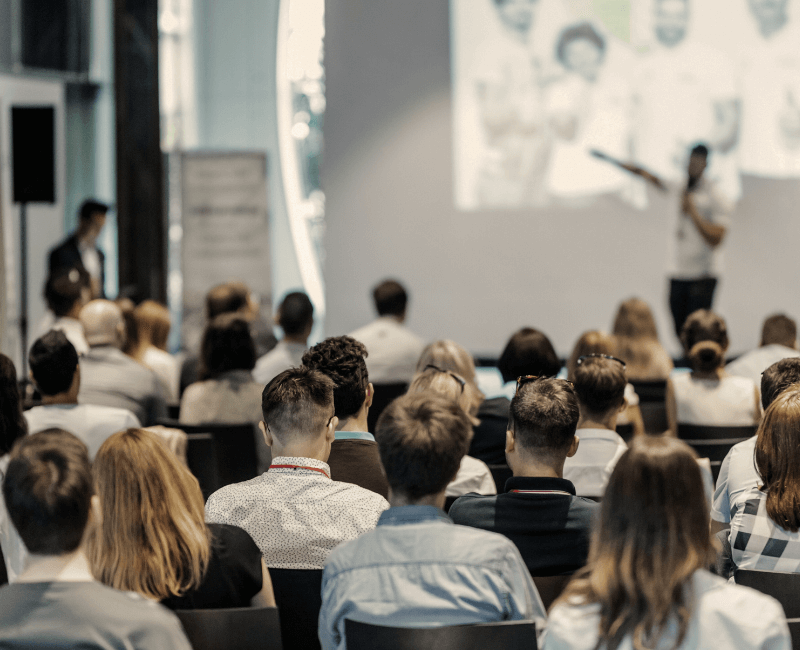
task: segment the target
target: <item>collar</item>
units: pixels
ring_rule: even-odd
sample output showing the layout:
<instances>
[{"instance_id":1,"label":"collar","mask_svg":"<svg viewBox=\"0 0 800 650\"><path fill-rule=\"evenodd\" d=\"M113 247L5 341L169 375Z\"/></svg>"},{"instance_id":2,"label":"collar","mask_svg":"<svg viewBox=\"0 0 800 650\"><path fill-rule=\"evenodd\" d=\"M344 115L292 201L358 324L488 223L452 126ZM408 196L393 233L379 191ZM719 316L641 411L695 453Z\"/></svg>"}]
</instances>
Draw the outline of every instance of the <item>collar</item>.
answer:
<instances>
[{"instance_id":1,"label":"collar","mask_svg":"<svg viewBox=\"0 0 800 650\"><path fill-rule=\"evenodd\" d=\"M452 520L441 510L433 506L425 505L408 505L406 506L392 507L385 511L381 514L377 524L378 526L387 525L398 525L413 524L436 521L453 524Z\"/></svg>"},{"instance_id":2,"label":"collar","mask_svg":"<svg viewBox=\"0 0 800 650\"><path fill-rule=\"evenodd\" d=\"M375 441L374 437L371 433L367 432L347 431L335 431L335 440L360 440Z\"/></svg>"},{"instance_id":3,"label":"collar","mask_svg":"<svg viewBox=\"0 0 800 650\"><path fill-rule=\"evenodd\" d=\"M326 463L317 459L302 457L276 457L271 460L271 465L268 471L271 473L287 474L296 473L305 477L316 476L324 476L330 479L331 473L329 465Z\"/></svg>"},{"instance_id":4,"label":"collar","mask_svg":"<svg viewBox=\"0 0 800 650\"><path fill-rule=\"evenodd\" d=\"M580 428L575 431L578 438L582 440L603 440L617 444L625 442L615 431L605 429L587 428L581 429Z\"/></svg>"},{"instance_id":5,"label":"collar","mask_svg":"<svg viewBox=\"0 0 800 650\"><path fill-rule=\"evenodd\" d=\"M509 492L513 490L527 491L558 492L567 492L572 496L576 496L576 490L574 484L567 479L550 477L521 477L514 476L506 481L505 492Z\"/></svg>"}]
</instances>

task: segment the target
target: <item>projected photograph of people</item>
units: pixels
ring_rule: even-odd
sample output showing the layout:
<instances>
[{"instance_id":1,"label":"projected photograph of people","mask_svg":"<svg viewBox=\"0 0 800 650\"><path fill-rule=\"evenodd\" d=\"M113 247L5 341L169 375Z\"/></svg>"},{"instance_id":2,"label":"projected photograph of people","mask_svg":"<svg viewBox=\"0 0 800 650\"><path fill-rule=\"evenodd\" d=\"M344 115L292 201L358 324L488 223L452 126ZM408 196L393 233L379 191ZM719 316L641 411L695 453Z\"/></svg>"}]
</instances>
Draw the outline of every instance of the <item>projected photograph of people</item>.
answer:
<instances>
[{"instance_id":1,"label":"projected photograph of people","mask_svg":"<svg viewBox=\"0 0 800 650\"><path fill-rule=\"evenodd\" d=\"M611 195L642 209L649 203L644 182L622 166L643 168L668 187L685 183L689 151L699 143L710 149L708 175L731 202L741 198L741 175L781 178L800 177L800 20L794 20L796 0L642 0L635 3L591 0L451 0L451 60L453 85L454 199L461 210L585 205L599 195Z\"/></svg>"}]
</instances>

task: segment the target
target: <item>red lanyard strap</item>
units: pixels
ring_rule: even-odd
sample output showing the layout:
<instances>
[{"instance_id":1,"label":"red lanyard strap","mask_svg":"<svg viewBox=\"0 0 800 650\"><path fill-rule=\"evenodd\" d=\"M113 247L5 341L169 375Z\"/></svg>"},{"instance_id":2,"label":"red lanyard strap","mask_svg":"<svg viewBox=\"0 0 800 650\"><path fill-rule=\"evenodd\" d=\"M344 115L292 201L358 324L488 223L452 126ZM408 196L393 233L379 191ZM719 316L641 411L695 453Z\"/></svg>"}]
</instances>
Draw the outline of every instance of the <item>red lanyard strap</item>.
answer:
<instances>
[{"instance_id":1,"label":"red lanyard strap","mask_svg":"<svg viewBox=\"0 0 800 650\"><path fill-rule=\"evenodd\" d=\"M307 466L294 465L288 464L283 465L271 465L269 469L297 469L308 470L320 473L324 475L325 477L330 479L330 477L325 470L318 468Z\"/></svg>"}]
</instances>

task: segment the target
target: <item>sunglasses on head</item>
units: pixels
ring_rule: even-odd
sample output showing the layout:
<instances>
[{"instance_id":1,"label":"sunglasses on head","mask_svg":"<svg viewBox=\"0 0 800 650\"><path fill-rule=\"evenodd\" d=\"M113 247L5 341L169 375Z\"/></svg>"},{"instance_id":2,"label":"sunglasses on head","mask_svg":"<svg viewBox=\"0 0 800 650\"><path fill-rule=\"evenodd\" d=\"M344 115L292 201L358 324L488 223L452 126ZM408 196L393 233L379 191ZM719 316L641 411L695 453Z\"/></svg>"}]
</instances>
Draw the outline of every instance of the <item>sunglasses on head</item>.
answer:
<instances>
[{"instance_id":1,"label":"sunglasses on head","mask_svg":"<svg viewBox=\"0 0 800 650\"><path fill-rule=\"evenodd\" d=\"M586 359L593 358L600 358L614 361L619 363L622 365L623 369L626 368L626 363L622 360L616 357L610 355L598 353L593 353L585 355L578 358L576 363L579 367Z\"/></svg>"}]
</instances>

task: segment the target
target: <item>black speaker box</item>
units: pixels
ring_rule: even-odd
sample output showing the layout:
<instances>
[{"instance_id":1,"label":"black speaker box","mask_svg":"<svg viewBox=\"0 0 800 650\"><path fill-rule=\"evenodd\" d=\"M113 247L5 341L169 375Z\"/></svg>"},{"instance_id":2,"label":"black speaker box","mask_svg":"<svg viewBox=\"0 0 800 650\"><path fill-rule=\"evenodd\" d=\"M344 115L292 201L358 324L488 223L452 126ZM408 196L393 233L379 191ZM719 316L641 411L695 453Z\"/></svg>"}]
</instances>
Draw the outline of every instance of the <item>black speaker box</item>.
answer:
<instances>
[{"instance_id":1,"label":"black speaker box","mask_svg":"<svg viewBox=\"0 0 800 650\"><path fill-rule=\"evenodd\" d=\"M13 194L13 202L18 203L38 202L55 203L55 108L51 106L12 106L11 111Z\"/></svg>"}]
</instances>

